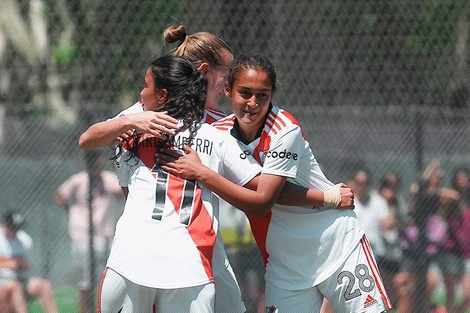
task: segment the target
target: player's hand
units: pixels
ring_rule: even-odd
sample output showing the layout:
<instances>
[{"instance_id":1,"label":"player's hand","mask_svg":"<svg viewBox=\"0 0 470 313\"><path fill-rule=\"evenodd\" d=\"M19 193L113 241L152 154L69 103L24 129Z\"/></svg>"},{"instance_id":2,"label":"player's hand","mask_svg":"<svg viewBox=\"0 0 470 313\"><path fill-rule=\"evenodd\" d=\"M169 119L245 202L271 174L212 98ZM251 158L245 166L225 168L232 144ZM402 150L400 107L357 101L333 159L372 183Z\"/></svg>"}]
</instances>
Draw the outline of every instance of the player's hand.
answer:
<instances>
[{"instance_id":1,"label":"player's hand","mask_svg":"<svg viewBox=\"0 0 470 313\"><path fill-rule=\"evenodd\" d=\"M11 257L9 258L1 258L1 262L2 260L3 267L8 268L14 271L23 270L27 269L28 267L28 263L26 259L21 257Z\"/></svg>"},{"instance_id":2,"label":"player's hand","mask_svg":"<svg viewBox=\"0 0 470 313\"><path fill-rule=\"evenodd\" d=\"M179 129L178 120L166 114L167 112L144 111L146 112L129 114L125 116L133 127L133 129L127 131L116 138L117 141L121 142L122 140L126 140L133 135L134 131L149 134L160 139L166 139L168 135L175 135L175 130Z\"/></svg>"},{"instance_id":3,"label":"player's hand","mask_svg":"<svg viewBox=\"0 0 470 313\"><path fill-rule=\"evenodd\" d=\"M125 141L132 137L132 136L134 132L134 130L129 130L127 131L116 138L116 141L120 143L123 141Z\"/></svg>"},{"instance_id":4,"label":"player's hand","mask_svg":"<svg viewBox=\"0 0 470 313\"><path fill-rule=\"evenodd\" d=\"M17 270L24 270L28 268L28 261L24 258L18 257L20 258L16 258L17 262Z\"/></svg>"},{"instance_id":5,"label":"player's hand","mask_svg":"<svg viewBox=\"0 0 470 313\"><path fill-rule=\"evenodd\" d=\"M196 180L197 178L198 170L203 166L199 157L196 152L192 148L185 144L183 147L185 154L183 155L175 151L167 149L162 149L156 156L156 162L160 164L162 170L163 170L182 179L191 180Z\"/></svg>"},{"instance_id":6,"label":"player's hand","mask_svg":"<svg viewBox=\"0 0 470 313\"><path fill-rule=\"evenodd\" d=\"M340 187L340 191L341 201L338 206L337 209L354 209L354 195L352 189L344 183L340 183L339 185Z\"/></svg>"}]
</instances>

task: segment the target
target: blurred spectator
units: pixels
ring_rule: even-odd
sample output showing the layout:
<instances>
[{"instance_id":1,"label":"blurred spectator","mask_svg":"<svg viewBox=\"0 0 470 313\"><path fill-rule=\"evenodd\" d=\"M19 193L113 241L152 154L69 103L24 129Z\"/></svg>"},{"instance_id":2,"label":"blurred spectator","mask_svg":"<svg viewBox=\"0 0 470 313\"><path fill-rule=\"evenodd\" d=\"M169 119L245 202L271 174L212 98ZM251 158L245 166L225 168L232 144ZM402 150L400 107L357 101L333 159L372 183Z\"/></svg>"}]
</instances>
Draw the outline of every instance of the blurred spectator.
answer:
<instances>
[{"instance_id":1,"label":"blurred spectator","mask_svg":"<svg viewBox=\"0 0 470 313\"><path fill-rule=\"evenodd\" d=\"M459 192L460 200L460 213L457 211L455 215L451 214L448 219L449 227L453 230L460 249L460 255L462 256L464 264L464 273L461 278L462 302L457 307L455 311L457 313L466 313L470 308L470 241L469 237L470 231L470 204L469 200L470 192L470 172L468 168L460 167L455 169L452 181L452 187Z\"/></svg>"},{"instance_id":2,"label":"blurred spectator","mask_svg":"<svg viewBox=\"0 0 470 313\"><path fill-rule=\"evenodd\" d=\"M25 296L22 285L19 281L12 279L5 280L0 278L0 313L9 313L13 312L18 313L27 313L27 308Z\"/></svg>"},{"instance_id":3,"label":"blurred spectator","mask_svg":"<svg viewBox=\"0 0 470 313\"><path fill-rule=\"evenodd\" d=\"M412 197L409 208L409 218L403 234L402 243L404 250L402 265L402 272L397 276L395 281L399 288L400 299L410 299L398 305L397 309L399 313L412 312L428 312L432 306L431 299L431 295L437 283L436 278L429 274L429 269L431 262L437 251L436 243L439 242L447 230L445 221L436 214L439 210L440 201L439 196L443 174L439 160L433 160L425 169L419 182L412 184L410 190Z\"/></svg>"},{"instance_id":4,"label":"blurred spectator","mask_svg":"<svg viewBox=\"0 0 470 313\"><path fill-rule=\"evenodd\" d=\"M441 188L439 192L439 211L432 216L430 220L429 226L435 224L437 219L441 219L442 226L441 235L435 238L439 240L434 241L430 238L431 244L435 247L434 260L438 266L442 274L444 284L446 291L446 307L449 312L456 312L456 289L464 272L464 266L463 259L461 255L461 248L457 239L457 233L462 225L462 212L459 192L453 189L447 189Z\"/></svg>"},{"instance_id":5,"label":"blurred spectator","mask_svg":"<svg viewBox=\"0 0 470 313\"><path fill-rule=\"evenodd\" d=\"M408 216L408 206L403 196L400 192L401 180L398 174L393 171L389 171L384 174L379 183L378 193L387 201L388 215L394 217L394 224L388 229L383 229L382 236L384 244L384 252L382 258L382 264L381 271L387 287L387 291L396 308L398 302L407 300L400 300L398 292L395 286L395 278L400 271L401 263L403 258L403 254L400 237L403 232Z\"/></svg>"},{"instance_id":6,"label":"blurred spectator","mask_svg":"<svg viewBox=\"0 0 470 313\"><path fill-rule=\"evenodd\" d=\"M30 236L20 228L24 225L24 218L20 213L11 211L4 215L0 233L0 286L4 286L9 293L8 305L16 312L22 312L26 313L26 299L35 298L39 300L44 312L49 313L58 313L57 307L53 296L51 283L46 279L38 277L29 277L28 271L29 265L27 254L32 245L32 240ZM22 285L18 289L18 283ZM22 293L18 293L20 289Z\"/></svg>"},{"instance_id":7,"label":"blurred spectator","mask_svg":"<svg viewBox=\"0 0 470 313\"><path fill-rule=\"evenodd\" d=\"M73 175L59 186L56 196L56 202L67 211L69 218L69 232L72 242L72 257L75 269L74 274L78 281L78 297L80 313L88 313L88 300L93 296L90 276L89 233L89 174L86 170ZM114 201L116 195L124 196L118 182L115 173L103 169L104 159L99 155L93 163L91 176L93 174L92 202L94 238L93 236L96 277L98 283L102 271L105 267L111 241L114 235L115 219L114 211L115 207Z\"/></svg>"},{"instance_id":8,"label":"blurred spectator","mask_svg":"<svg viewBox=\"0 0 470 313\"><path fill-rule=\"evenodd\" d=\"M396 260L387 258L385 242L383 235L386 232L394 232L396 223L395 211L389 210L387 200L375 190L371 189L370 173L366 170L362 169L356 172L351 184L354 194L355 212L363 229L364 229L375 255L378 266L388 293L392 289L393 283L393 277L396 272L397 266Z\"/></svg>"},{"instance_id":9,"label":"blurred spectator","mask_svg":"<svg viewBox=\"0 0 470 313\"><path fill-rule=\"evenodd\" d=\"M460 193L460 197L462 202L462 206L465 208L470 208L470 169L465 167L457 167L454 171L452 179L452 188L456 190Z\"/></svg>"}]
</instances>

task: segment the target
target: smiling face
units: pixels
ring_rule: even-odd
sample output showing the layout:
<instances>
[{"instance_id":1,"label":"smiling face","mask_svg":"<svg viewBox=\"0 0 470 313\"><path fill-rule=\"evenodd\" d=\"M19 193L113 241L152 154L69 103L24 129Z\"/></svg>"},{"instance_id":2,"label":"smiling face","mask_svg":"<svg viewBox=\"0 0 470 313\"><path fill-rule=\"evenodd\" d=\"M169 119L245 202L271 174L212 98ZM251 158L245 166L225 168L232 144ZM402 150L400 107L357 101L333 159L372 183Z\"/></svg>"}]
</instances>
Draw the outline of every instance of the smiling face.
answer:
<instances>
[{"instance_id":1,"label":"smiling face","mask_svg":"<svg viewBox=\"0 0 470 313\"><path fill-rule=\"evenodd\" d=\"M226 95L231 99L232 109L238 121L241 130L246 139L253 140L258 130L264 122L264 118L268 110L270 102L272 98L272 86L271 81L265 70L247 68L239 71L236 75L231 90L227 84L225 90Z\"/></svg>"}]
</instances>

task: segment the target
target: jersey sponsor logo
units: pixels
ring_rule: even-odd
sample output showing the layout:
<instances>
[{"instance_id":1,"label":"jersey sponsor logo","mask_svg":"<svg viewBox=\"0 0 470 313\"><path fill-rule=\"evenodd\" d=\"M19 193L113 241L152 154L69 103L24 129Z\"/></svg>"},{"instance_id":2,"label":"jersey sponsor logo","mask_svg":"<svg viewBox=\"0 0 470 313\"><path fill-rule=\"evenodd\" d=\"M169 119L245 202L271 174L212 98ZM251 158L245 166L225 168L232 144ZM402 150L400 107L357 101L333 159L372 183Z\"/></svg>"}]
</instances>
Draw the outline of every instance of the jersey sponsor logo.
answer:
<instances>
[{"instance_id":1,"label":"jersey sponsor logo","mask_svg":"<svg viewBox=\"0 0 470 313\"><path fill-rule=\"evenodd\" d=\"M266 150L261 150L260 153L261 154L266 158L281 158L297 160L298 158L298 154L296 153L291 152L284 149L284 150L280 152L276 151Z\"/></svg>"},{"instance_id":2,"label":"jersey sponsor logo","mask_svg":"<svg viewBox=\"0 0 470 313\"><path fill-rule=\"evenodd\" d=\"M248 155L252 154L248 151L246 150L245 150L240 154L239 158L240 156L240 159L246 159Z\"/></svg>"},{"instance_id":3,"label":"jersey sponsor logo","mask_svg":"<svg viewBox=\"0 0 470 313\"><path fill-rule=\"evenodd\" d=\"M364 308L368 308L369 307L377 304L378 303L376 299L375 299L370 295L368 295L364 303Z\"/></svg>"}]
</instances>

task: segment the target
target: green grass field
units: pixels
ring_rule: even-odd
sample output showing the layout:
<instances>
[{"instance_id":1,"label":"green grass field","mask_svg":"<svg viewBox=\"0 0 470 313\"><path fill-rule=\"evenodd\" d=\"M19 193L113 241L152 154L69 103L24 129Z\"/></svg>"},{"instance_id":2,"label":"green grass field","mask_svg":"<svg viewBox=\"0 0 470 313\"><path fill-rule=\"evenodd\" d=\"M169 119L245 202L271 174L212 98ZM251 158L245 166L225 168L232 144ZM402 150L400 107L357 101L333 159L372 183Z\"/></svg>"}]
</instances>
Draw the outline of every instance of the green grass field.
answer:
<instances>
[{"instance_id":1,"label":"green grass field","mask_svg":"<svg viewBox=\"0 0 470 313\"><path fill-rule=\"evenodd\" d=\"M63 289L55 291L54 294L57 304L59 313L77 313L78 311L77 297L77 293L75 289L71 288L66 288L68 289ZM43 311L38 301L34 300L35 301L30 302L28 306L28 313L42 313Z\"/></svg>"},{"instance_id":2,"label":"green grass field","mask_svg":"<svg viewBox=\"0 0 470 313\"><path fill-rule=\"evenodd\" d=\"M54 294L58 307L59 313L78 313L78 306L77 301L76 290L72 288L68 288L55 291ZM34 300L29 304L28 313L43 313L42 309L38 301ZM440 304L445 304L445 294L437 293L433 295L433 303ZM396 312L393 309L391 312L392 313ZM467 312L470 313L470 311Z\"/></svg>"}]
</instances>

